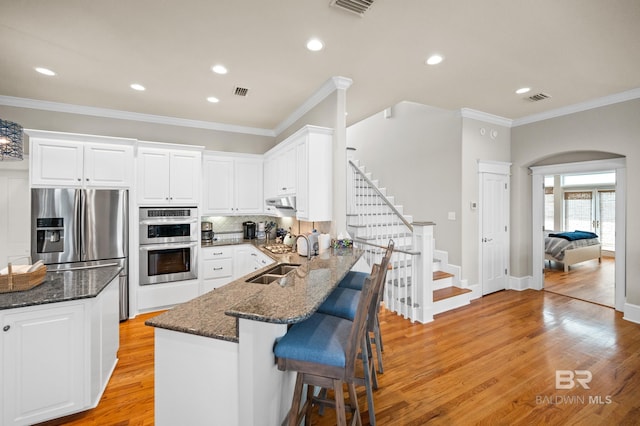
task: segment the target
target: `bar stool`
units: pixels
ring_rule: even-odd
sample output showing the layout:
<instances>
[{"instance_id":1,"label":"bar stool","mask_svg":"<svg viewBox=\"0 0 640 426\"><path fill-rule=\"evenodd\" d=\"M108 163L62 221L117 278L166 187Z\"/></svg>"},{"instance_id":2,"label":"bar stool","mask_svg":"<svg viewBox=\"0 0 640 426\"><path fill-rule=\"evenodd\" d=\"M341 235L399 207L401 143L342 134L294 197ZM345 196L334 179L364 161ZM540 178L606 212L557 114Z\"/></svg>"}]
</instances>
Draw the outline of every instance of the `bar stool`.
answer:
<instances>
[{"instance_id":1,"label":"bar stool","mask_svg":"<svg viewBox=\"0 0 640 426\"><path fill-rule=\"evenodd\" d=\"M351 424L362 425L355 387L358 380L355 374L355 366L359 350L365 337L368 313L382 284L382 274L376 273L367 278L358 305L356 315L353 321L330 315L315 313L305 321L293 325L277 343L274 349L278 368L282 371L290 370L297 371L297 375L292 404L288 418L288 426L298 426L302 418L306 416L306 423L310 422L310 415L314 403L335 405L338 426L346 426L346 419L343 383L347 384L349 396L349 405L353 412ZM313 386L334 389L335 401L321 400L313 396ZM307 397L301 409L300 405L304 383L308 385Z\"/></svg>"},{"instance_id":2,"label":"bar stool","mask_svg":"<svg viewBox=\"0 0 640 426\"><path fill-rule=\"evenodd\" d=\"M380 265L374 264L371 274L382 273L380 288L371 304L367 317L367 330L360 355L363 363L364 378L363 383L366 389L370 421L375 426L375 418L373 396L373 390L378 388L377 378L372 358L372 339L376 344L376 348L379 368L381 364L381 351L378 344L379 338L376 337L376 329L379 333L377 317L387 269L395 242L391 239ZM361 297L362 291L338 286L328 297L318 309L317 312L351 320L355 317L358 304ZM373 338L370 333L374 334Z\"/></svg>"},{"instance_id":3,"label":"bar stool","mask_svg":"<svg viewBox=\"0 0 640 426\"><path fill-rule=\"evenodd\" d=\"M360 291L368 274L363 272L349 271L334 291L317 311L347 318L353 314L354 301L350 299L355 297L352 291L346 289ZM378 373L383 374L383 365L382 356L383 346L378 315L378 310L376 310L374 319L371 327L368 327L368 331L374 335L369 342L375 344L378 370L377 368ZM394 246L393 240L390 240L384 256L390 259ZM377 306L379 307L381 303L383 294L383 288L378 296ZM386 277L387 267L383 272L384 276L383 283L386 282Z\"/></svg>"}]
</instances>

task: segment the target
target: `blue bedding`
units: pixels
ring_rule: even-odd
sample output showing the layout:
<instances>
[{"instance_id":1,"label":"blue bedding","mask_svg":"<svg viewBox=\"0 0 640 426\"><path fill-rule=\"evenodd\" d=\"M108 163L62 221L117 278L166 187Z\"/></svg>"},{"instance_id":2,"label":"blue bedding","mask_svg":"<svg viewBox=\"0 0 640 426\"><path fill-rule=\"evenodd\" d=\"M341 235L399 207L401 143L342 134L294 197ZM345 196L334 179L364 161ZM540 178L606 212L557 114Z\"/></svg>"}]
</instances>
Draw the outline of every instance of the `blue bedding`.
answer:
<instances>
[{"instance_id":1,"label":"blue bedding","mask_svg":"<svg viewBox=\"0 0 640 426\"><path fill-rule=\"evenodd\" d=\"M592 232L586 231L581 231L577 230L573 232L551 233L548 237L553 237L562 238L568 241L574 241L583 239L587 239L598 238L598 235Z\"/></svg>"}]
</instances>

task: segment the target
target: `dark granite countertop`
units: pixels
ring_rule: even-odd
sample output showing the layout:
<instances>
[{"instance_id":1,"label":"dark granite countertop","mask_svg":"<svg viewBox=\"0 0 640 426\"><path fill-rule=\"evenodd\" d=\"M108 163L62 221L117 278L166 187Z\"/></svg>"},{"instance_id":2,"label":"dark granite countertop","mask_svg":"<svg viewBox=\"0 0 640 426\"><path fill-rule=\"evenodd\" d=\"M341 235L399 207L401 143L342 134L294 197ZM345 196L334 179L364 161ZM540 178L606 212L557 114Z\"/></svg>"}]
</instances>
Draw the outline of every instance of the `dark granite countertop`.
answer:
<instances>
[{"instance_id":1,"label":"dark granite countertop","mask_svg":"<svg viewBox=\"0 0 640 426\"><path fill-rule=\"evenodd\" d=\"M117 266L108 266L104 267L57 272L57 271L47 272L45 282L29 290L16 292L0 293L0 310L17 308L95 297L119 274L121 267Z\"/></svg>"},{"instance_id":2,"label":"dark granite countertop","mask_svg":"<svg viewBox=\"0 0 640 426\"><path fill-rule=\"evenodd\" d=\"M332 249L310 260L294 253L279 255L269 254L281 263L294 263L302 265L284 277L267 285L247 283L245 280L274 266L270 265L194 299L177 306L170 310L146 321L145 325L234 342L238 342L237 319L242 318L259 321L283 324L292 324L308 318L320 305L362 255L362 249Z\"/></svg>"}]
</instances>

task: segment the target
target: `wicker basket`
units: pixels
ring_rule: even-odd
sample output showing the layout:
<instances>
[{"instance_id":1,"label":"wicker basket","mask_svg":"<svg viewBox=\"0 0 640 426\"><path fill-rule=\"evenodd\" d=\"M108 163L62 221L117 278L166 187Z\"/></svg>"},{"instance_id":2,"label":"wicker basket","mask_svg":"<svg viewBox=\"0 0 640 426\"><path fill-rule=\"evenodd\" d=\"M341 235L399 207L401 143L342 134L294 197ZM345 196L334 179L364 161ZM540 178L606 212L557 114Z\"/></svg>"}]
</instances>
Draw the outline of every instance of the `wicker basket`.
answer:
<instances>
[{"instance_id":1,"label":"wicker basket","mask_svg":"<svg viewBox=\"0 0 640 426\"><path fill-rule=\"evenodd\" d=\"M33 272L25 273L12 273L11 268L10 267L8 275L0 275L0 293L20 291L28 290L44 282L47 270L46 266L43 266Z\"/></svg>"}]
</instances>

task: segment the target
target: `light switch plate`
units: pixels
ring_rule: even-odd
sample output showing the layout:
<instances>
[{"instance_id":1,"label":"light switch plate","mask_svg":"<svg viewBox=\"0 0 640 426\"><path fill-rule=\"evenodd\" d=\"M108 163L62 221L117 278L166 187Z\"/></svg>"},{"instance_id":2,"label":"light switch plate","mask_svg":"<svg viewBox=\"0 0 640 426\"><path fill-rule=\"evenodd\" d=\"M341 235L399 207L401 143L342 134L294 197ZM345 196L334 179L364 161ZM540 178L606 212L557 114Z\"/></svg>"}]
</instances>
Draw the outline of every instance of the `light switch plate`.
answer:
<instances>
[{"instance_id":1,"label":"light switch plate","mask_svg":"<svg viewBox=\"0 0 640 426\"><path fill-rule=\"evenodd\" d=\"M454 212L448 212L448 219L451 220L456 220L456 213Z\"/></svg>"}]
</instances>

